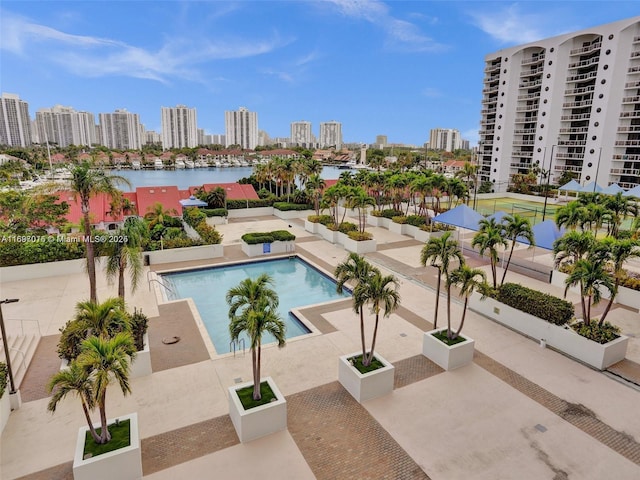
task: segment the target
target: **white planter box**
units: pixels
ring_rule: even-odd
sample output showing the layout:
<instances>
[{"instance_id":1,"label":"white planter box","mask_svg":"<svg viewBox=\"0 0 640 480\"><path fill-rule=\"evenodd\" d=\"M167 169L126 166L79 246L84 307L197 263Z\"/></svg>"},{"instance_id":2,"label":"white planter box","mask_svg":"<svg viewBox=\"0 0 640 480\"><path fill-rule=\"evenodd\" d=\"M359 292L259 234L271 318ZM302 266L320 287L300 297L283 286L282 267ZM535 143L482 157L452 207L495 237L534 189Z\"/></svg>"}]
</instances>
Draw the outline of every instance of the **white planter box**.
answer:
<instances>
[{"instance_id":1,"label":"white planter box","mask_svg":"<svg viewBox=\"0 0 640 480\"><path fill-rule=\"evenodd\" d=\"M373 252L375 252L377 248L377 244L375 239L361 241L357 241L352 239L345 235L343 241L343 245L345 250L359 254L363 254Z\"/></svg>"},{"instance_id":2,"label":"white planter box","mask_svg":"<svg viewBox=\"0 0 640 480\"><path fill-rule=\"evenodd\" d=\"M623 335L617 339L606 344L600 344L579 335L572 329L568 327L558 326L544 320L508 306L490 298L480 301L480 295L474 292L469 301L469 308L490 318L514 330L538 341L545 341L547 345L559 351L599 370L603 370L625 358L629 338Z\"/></svg>"},{"instance_id":3,"label":"white planter box","mask_svg":"<svg viewBox=\"0 0 640 480\"><path fill-rule=\"evenodd\" d=\"M261 380L266 381L278 400L247 410L244 409L236 393L237 390L253 385L253 382L248 382L228 388L229 398L229 414L238 436L241 442L247 442L261 437L287 428L287 416L286 399L279 390L271 377L267 377Z\"/></svg>"},{"instance_id":4,"label":"white planter box","mask_svg":"<svg viewBox=\"0 0 640 480\"><path fill-rule=\"evenodd\" d=\"M206 219L206 223L211 226L214 227L218 225L228 224L228 217L224 216L215 216L213 217L207 217Z\"/></svg>"},{"instance_id":5,"label":"white planter box","mask_svg":"<svg viewBox=\"0 0 640 480\"><path fill-rule=\"evenodd\" d=\"M0 398L0 435L5 427L8 421L11 412L9 388L9 384L6 384L5 390L3 394Z\"/></svg>"},{"instance_id":6,"label":"white planter box","mask_svg":"<svg viewBox=\"0 0 640 480\"><path fill-rule=\"evenodd\" d=\"M466 340L450 347L433 336L434 333L440 332L446 330L446 328L440 328L438 329L429 331L424 333L423 340L423 355L444 369L448 371L470 364L473 360L475 341L466 335L462 335Z\"/></svg>"},{"instance_id":7,"label":"white planter box","mask_svg":"<svg viewBox=\"0 0 640 480\"><path fill-rule=\"evenodd\" d=\"M273 215L281 219L287 220L291 219L304 218L308 217L310 215L315 214L315 210L296 210L282 211L274 208Z\"/></svg>"},{"instance_id":8,"label":"white planter box","mask_svg":"<svg viewBox=\"0 0 640 480\"><path fill-rule=\"evenodd\" d=\"M86 259L77 259L64 261L12 266L0 267L0 276L3 282L9 282L57 276L77 274L86 272Z\"/></svg>"},{"instance_id":9,"label":"white planter box","mask_svg":"<svg viewBox=\"0 0 640 480\"><path fill-rule=\"evenodd\" d=\"M228 218L245 218L263 216L269 216L273 215L274 207L252 207L254 208L230 209L228 211Z\"/></svg>"},{"instance_id":10,"label":"white planter box","mask_svg":"<svg viewBox=\"0 0 640 480\"><path fill-rule=\"evenodd\" d=\"M310 221L305 219L305 231L315 234L318 233L318 229L319 223L311 222Z\"/></svg>"},{"instance_id":11,"label":"white planter box","mask_svg":"<svg viewBox=\"0 0 640 480\"><path fill-rule=\"evenodd\" d=\"M130 371L130 377L135 378L150 375L152 374L151 359L148 332L144 333L144 346L143 350L137 352L135 359L131 362Z\"/></svg>"},{"instance_id":12,"label":"white planter box","mask_svg":"<svg viewBox=\"0 0 640 480\"><path fill-rule=\"evenodd\" d=\"M388 229L390 232L398 234L405 234L407 225L405 224L396 223L392 221L389 224Z\"/></svg>"},{"instance_id":13,"label":"white planter box","mask_svg":"<svg viewBox=\"0 0 640 480\"><path fill-rule=\"evenodd\" d=\"M241 242L242 250L247 256L252 257L271 254L290 253L295 252L295 241L275 241L271 243L263 243L250 245L243 241Z\"/></svg>"},{"instance_id":14,"label":"white planter box","mask_svg":"<svg viewBox=\"0 0 640 480\"><path fill-rule=\"evenodd\" d=\"M406 224L405 223L403 231L405 235L412 236L410 237L416 238L416 234L421 230L417 227L412 225Z\"/></svg>"},{"instance_id":15,"label":"white planter box","mask_svg":"<svg viewBox=\"0 0 640 480\"><path fill-rule=\"evenodd\" d=\"M361 354L363 352L355 352L350 354L339 357L339 380L343 387L360 403L375 398L385 395L393 391L395 367L380 355L376 353L373 355L385 366L374 371L363 374L350 364L348 359Z\"/></svg>"},{"instance_id":16,"label":"white planter box","mask_svg":"<svg viewBox=\"0 0 640 480\"><path fill-rule=\"evenodd\" d=\"M121 421L130 419L130 446L83 460L83 456L85 437L89 427L85 426L79 429L73 465L74 480L132 480L142 478L142 465L137 413L118 417ZM107 424L113 423L116 419L110 419Z\"/></svg>"},{"instance_id":17,"label":"white planter box","mask_svg":"<svg viewBox=\"0 0 640 480\"><path fill-rule=\"evenodd\" d=\"M334 244L339 243L338 240L338 236L341 232L331 230L326 227L326 226L319 224L318 229L318 233L321 235L324 240L329 241L329 242Z\"/></svg>"},{"instance_id":18,"label":"white planter box","mask_svg":"<svg viewBox=\"0 0 640 480\"><path fill-rule=\"evenodd\" d=\"M613 302L632 308L640 310L640 291L635 290L627 287L620 286L618 289L618 293ZM552 275L551 284L562 288L566 288L565 281L568 275L557 270L553 270ZM603 288L602 295L603 301L608 301L610 296L607 290ZM579 288L576 285L568 290L571 292L579 294Z\"/></svg>"}]
</instances>

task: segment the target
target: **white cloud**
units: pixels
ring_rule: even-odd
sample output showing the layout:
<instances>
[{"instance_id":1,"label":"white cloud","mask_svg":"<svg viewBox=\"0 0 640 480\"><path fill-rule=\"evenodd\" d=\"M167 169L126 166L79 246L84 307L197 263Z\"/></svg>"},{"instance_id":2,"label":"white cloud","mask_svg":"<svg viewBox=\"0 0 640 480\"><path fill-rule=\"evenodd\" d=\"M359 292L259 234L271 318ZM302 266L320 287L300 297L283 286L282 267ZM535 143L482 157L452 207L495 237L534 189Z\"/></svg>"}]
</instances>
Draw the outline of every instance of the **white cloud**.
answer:
<instances>
[{"instance_id":1,"label":"white cloud","mask_svg":"<svg viewBox=\"0 0 640 480\"><path fill-rule=\"evenodd\" d=\"M475 25L483 31L500 42L506 44L520 44L529 43L550 36L549 33L544 33L542 28L549 23L548 12L544 14L526 13L521 12L518 4L513 4L501 10L494 8L487 10L470 13Z\"/></svg>"},{"instance_id":2,"label":"white cloud","mask_svg":"<svg viewBox=\"0 0 640 480\"><path fill-rule=\"evenodd\" d=\"M149 79L165 82L177 77L193 80L202 80L197 65L221 59L243 58L267 53L287 44L290 40L282 39L276 34L272 34L270 38L252 42L244 39L215 40L172 37L156 50L128 44L117 40L73 34L35 23L27 19L2 10L3 26L0 33L0 49L26 58L30 61L45 62L53 62L70 72L79 76L94 77L115 75Z\"/></svg>"},{"instance_id":3,"label":"white cloud","mask_svg":"<svg viewBox=\"0 0 640 480\"><path fill-rule=\"evenodd\" d=\"M378 0L324 0L333 5L345 16L363 20L375 25L384 30L388 37L388 45L397 48L414 51L438 51L443 49L444 45L438 43L429 37L423 34L416 25L408 21L396 18L391 14L388 6L384 3Z\"/></svg>"}]
</instances>

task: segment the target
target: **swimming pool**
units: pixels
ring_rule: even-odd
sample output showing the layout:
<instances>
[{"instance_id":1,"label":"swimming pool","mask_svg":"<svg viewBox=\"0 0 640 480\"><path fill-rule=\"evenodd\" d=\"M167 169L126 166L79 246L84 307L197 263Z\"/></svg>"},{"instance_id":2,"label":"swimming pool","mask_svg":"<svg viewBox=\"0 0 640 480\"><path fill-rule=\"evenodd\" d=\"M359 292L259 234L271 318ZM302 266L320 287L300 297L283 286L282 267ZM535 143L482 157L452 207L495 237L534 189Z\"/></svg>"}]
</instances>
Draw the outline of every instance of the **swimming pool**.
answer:
<instances>
[{"instance_id":1,"label":"swimming pool","mask_svg":"<svg viewBox=\"0 0 640 480\"><path fill-rule=\"evenodd\" d=\"M297 257L269 260L163 274L164 283L170 285L169 300L192 297L217 352L221 354L231 351L230 345L228 307L225 297L228 290L247 278L256 279L262 272L270 275L274 281L274 287L279 297L279 306L278 311L286 326L286 337L291 338L310 333L309 329L291 313L291 309L347 297L350 293L346 290L337 294L335 281L322 273L311 265ZM263 344L271 343L275 341L271 335L264 335Z\"/></svg>"}]
</instances>

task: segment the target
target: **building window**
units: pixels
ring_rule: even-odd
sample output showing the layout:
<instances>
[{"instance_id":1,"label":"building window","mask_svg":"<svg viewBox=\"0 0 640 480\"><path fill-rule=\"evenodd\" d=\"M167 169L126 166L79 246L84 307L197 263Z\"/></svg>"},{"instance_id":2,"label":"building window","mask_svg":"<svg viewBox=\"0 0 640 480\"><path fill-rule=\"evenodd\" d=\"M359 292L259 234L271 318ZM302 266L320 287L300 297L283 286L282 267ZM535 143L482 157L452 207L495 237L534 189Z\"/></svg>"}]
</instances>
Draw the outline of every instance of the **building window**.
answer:
<instances>
[{"instance_id":1,"label":"building window","mask_svg":"<svg viewBox=\"0 0 640 480\"><path fill-rule=\"evenodd\" d=\"M610 40L612 40L614 37L613 33L612 35L611 33L608 38Z\"/></svg>"},{"instance_id":2,"label":"building window","mask_svg":"<svg viewBox=\"0 0 640 480\"><path fill-rule=\"evenodd\" d=\"M592 139L594 142L597 138L598 137L594 135L593 137L592 135Z\"/></svg>"},{"instance_id":3,"label":"building window","mask_svg":"<svg viewBox=\"0 0 640 480\"><path fill-rule=\"evenodd\" d=\"M605 64L603 67L604 70L607 70L608 69L608 65Z\"/></svg>"}]
</instances>

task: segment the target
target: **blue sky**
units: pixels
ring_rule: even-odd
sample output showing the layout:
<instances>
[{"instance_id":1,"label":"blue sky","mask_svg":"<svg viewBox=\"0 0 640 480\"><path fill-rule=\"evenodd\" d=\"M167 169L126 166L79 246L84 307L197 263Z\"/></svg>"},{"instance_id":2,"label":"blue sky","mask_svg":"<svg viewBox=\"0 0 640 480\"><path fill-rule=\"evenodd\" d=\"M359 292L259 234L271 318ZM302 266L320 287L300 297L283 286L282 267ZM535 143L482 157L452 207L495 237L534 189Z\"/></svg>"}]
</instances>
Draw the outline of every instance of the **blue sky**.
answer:
<instances>
[{"instance_id":1,"label":"blue sky","mask_svg":"<svg viewBox=\"0 0 640 480\"><path fill-rule=\"evenodd\" d=\"M335 120L343 123L343 137L346 142L373 142L378 134L388 135L389 142L422 145L428 138L430 128L458 128L472 143L477 142L484 56L499 49L638 15L640 4L636 1L526 1L522 2L329 0L325 1L32 1L3 1L0 7L0 87L3 92L16 93L29 104L32 118L37 110L60 104L96 114L123 108L139 114L147 129L160 131L160 107L181 104L197 108L198 126L208 133L224 133L224 111L244 106L258 113L259 128L273 137L289 137L291 121L310 120L317 135L320 122Z\"/></svg>"}]
</instances>

